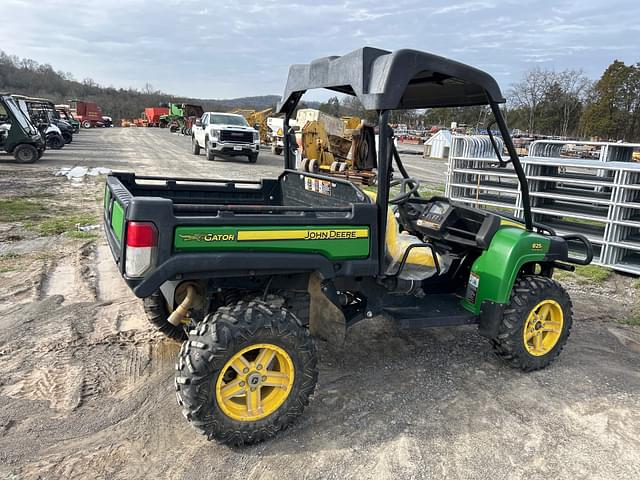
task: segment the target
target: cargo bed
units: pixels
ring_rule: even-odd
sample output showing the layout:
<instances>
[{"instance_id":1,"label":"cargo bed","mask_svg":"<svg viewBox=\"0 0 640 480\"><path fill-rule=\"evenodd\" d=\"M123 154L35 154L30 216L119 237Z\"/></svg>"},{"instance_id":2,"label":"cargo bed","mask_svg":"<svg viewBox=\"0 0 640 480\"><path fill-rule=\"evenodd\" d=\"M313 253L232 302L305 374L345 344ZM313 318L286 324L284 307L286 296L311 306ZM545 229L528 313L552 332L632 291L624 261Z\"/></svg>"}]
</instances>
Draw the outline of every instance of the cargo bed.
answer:
<instances>
[{"instance_id":1,"label":"cargo bed","mask_svg":"<svg viewBox=\"0 0 640 480\"><path fill-rule=\"evenodd\" d=\"M259 181L246 180L171 178L140 176L130 173L113 173L107 177L104 201L104 220L107 239L119 269L136 294L141 297L150 296L164 281L194 277L230 277L251 275L255 271L281 273L319 270L325 277L345 275L373 275L377 274L375 233L376 207L362 191L347 181L313 174L285 171L278 178ZM157 231L157 243L153 267L141 277L131 278L126 275L127 225L131 222L152 223ZM251 265L246 264L246 254L251 251Z\"/></svg>"}]
</instances>

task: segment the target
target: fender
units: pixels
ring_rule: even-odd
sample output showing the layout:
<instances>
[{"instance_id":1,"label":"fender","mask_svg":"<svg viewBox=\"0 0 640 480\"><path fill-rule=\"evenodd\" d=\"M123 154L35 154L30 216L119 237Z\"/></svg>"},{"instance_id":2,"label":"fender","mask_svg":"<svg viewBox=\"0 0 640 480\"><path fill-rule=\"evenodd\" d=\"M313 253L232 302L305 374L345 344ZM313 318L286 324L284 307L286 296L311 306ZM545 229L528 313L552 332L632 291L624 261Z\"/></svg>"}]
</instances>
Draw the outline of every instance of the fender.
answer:
<instances>
[{"instance_id":1,"label":"fender","mask_svg":"<svg viewBox=\"0 0 640 480\"><path fill-rule=\"evenodd\" d=\"M462 306L476 315L480 315L483 302L490 302L496 304L507 304L516 279L523 266L529 263L540 263L567 260L568 250L566 242L563 238L556 236L543 235L518 228L510 227L505 227L496 232L487 250L478 257L472 266L465 297L462 302Z\"/></svg>"}]
</instances>

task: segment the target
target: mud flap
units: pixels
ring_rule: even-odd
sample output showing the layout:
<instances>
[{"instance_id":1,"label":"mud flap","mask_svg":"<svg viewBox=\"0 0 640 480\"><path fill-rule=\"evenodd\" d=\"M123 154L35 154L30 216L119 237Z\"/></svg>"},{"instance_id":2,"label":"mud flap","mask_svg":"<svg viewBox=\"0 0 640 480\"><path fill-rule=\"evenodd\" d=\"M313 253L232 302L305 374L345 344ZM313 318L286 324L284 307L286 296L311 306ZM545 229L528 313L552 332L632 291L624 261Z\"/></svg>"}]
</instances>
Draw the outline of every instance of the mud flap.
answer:
<instances>
[{"instance_id":1,"label":"mud flap","mask_svg":"<svg viewBox=\"0 0 640 480\"><path fill-rule=\"evenodd\" d=\"M344 343L346 334L346 320L342 310L326 296L332 292L325 293L327 286L323 287L319 273L315 272L309 278L308 290L310 297L309 320L309 330L312 335L320 338L334 344L341 345Z\"/></svg>"}]
</instances>

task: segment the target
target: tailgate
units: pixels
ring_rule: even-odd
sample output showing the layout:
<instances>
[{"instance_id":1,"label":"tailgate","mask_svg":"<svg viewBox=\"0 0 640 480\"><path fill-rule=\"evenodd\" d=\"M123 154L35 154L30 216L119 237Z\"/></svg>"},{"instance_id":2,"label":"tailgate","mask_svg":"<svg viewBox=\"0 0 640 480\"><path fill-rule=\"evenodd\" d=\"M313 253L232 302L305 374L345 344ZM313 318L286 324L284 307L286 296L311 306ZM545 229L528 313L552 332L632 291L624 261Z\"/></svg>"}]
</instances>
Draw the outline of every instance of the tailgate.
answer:
<instances>
[{"instance_id":1,"label":"tailgate","mask_svg":"<svg viewBox=\"0 0 640 480\"><path fill-rule=\"evenodd\" d=\"M123 271L122 259L126 211L132 197L131 193L123 186L119 179L113 176L108 176L106 183L104 195L104 227L106 236L112 253L120 271Z\"/></svg>"}]
</instances>

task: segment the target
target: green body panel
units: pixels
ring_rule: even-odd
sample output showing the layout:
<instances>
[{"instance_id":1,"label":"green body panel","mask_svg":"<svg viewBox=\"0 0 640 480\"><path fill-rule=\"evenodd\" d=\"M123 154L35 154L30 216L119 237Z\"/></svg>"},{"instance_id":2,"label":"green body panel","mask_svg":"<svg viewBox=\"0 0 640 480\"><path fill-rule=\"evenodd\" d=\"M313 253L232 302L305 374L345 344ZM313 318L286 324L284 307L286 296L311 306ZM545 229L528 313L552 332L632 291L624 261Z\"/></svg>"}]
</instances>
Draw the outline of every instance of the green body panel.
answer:
<instances>
[{"instance_id":1,"label":"green body panel","mask_svg":"<svg viewBox=\"0 0 640 480\"><path fill-rule=\"evenodd\" d=\"M250 226L228 227L178 227L175 232L174 239L174 249L178 252L249 251L260 251L296 253L318 253L332 260L367 258L370 252L369 228L365 226L346 226ZM301 238L282 239L276 237L291 235L297 232ZM267 238L255 239L250 237L261 236L267 237L271 235L275 238ZM317 238L331 234L334 238ZM250 263L250 255L246 259ZM354 238L344 238L350 236Z\"/></svg>"},{"instance_id":2,"label":"green body panel","mask_svg":"<svg viewBox=\"0 0 640 480\"><path fill-rule=\"evenodd\" d=\"M114 233L117 239L121 242L123 233L124 223L124 210L122 206L116 201L114 201L112 209L111 219L110 223Z\"/></svg>"},{"instance_id":3,"label":"green body panel","mask_svg":"<svg viewBox=\"0 0 640 480\"><path fill-rule=\"evenodd\" d=\"M513 285L520 269L527 263L543 261L549 248L550 240L545 236L521 229L510 227L506 227L499 230L494 236L488 249L477 258L472 267L470 281L475 278L477 282L477 287L474 295L469 295L470 285L467 290L467 297L461 302L464 307L475 314L479 314L482 302L486 300L504 304L508 303Z\"/></svg>"}]
</instances>

